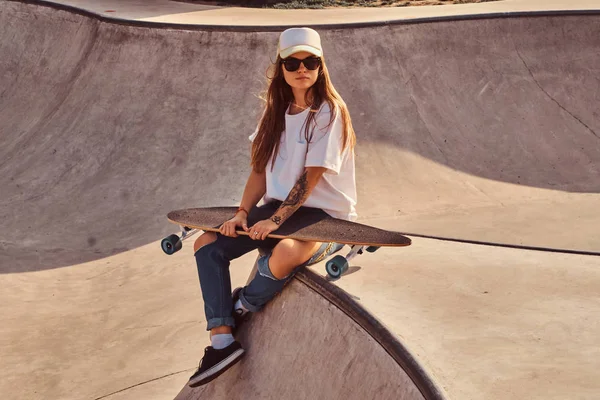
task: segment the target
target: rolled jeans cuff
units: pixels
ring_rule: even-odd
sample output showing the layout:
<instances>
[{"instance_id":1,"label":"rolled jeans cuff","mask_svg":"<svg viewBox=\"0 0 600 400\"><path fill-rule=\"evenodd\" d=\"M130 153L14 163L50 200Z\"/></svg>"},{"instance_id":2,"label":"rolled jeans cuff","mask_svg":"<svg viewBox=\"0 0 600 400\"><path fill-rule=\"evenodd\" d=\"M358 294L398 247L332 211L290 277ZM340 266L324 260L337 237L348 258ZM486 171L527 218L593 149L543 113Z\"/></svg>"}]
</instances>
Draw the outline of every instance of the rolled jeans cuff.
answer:
<instances>
[{"instance_id":1,"label":"rolled jeans cuff","mask_svg":"<svg viewBox=\"0 0 600 400\"><path fill-rule=\"evenodd\" d=\"M226 317L222 318L213 318L207 321L207 330L210 330L217 327L221 326L225 326L234 327L235 325L235 321L233 317Z\"/></svg>"},{"instance_id":2,"label":"rolled jeans cuff","mask_svg":"<svg viewBox=\"0 0 600 400\"><path fill-rule=\"evenodd\" d=\"M244 308L250 312L254 313L259 311L263 308L262 307L258 307L253 305L249 303L244 295L244 288L240 291L239 295L239 299Z\"/></svg>"}]
</instances>

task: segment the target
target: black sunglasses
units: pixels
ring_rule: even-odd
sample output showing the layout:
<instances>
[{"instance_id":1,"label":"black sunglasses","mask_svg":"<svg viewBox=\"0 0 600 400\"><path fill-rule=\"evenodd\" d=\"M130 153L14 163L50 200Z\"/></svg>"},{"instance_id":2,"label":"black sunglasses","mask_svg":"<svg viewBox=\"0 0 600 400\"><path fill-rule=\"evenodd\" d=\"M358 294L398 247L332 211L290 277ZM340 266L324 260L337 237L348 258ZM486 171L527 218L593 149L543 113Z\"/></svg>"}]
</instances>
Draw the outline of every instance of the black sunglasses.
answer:
<instances>
[{"instance_id":1,"label":"black sunglasses","mask_svg":"<svg viewBox=\"0 0 600 400\"><path fill-rule=\"evenodd\" d=\"M301 63L309 70L316 70L321 64L321 59L317 57L309 57L302 60L293 57L289 57L282 60L283 65L288 72L293 72L299 69Z\"/></svg>"}]
</instances>

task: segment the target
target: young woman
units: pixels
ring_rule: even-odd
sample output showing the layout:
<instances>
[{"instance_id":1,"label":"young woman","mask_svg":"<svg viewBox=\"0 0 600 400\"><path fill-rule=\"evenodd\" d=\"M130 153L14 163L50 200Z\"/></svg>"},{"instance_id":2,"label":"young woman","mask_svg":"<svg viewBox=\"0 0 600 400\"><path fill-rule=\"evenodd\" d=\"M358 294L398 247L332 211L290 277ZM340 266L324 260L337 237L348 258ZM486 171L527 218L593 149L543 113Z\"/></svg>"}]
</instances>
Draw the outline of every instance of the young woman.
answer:
<instances>
[{"instance_id":1,"label":"young woman","mask_svg":"<svg viewBox=\"0 0 600 400\"><path fill-rule=\"evenodd\" d=\"M307 242L289 239L279 240L267 238L268 234L277 230L288 218L302 207L302 212L326 213L337 218L355 220L356 191L355 182L354 155L355 136L346 105L331 83L323 57L320 36L316 31L308 28L292 28L283 32L279 39L278 54L266 96L266 106L257 130L249 137L252 142L251 172L237 213L220 227L220 233L206 232L196 240L194 248L211 342L195 374L190 378L189 386L198 386L211 381L239 360L244 351L233 335L233 330L247 312L256 312L278 293L299 269L322 259L342 247L332 243ZM246 287L236 289L232 295L229 269L230 261L258 248L266 250L266 255L259 257L256 276ZM236 227L248 232L250 236L236 235ZM263 220L252 219L256 215L268 215ZM255 207L262 198L265 203L260 207Z\"/></svg>"}]
</instances>

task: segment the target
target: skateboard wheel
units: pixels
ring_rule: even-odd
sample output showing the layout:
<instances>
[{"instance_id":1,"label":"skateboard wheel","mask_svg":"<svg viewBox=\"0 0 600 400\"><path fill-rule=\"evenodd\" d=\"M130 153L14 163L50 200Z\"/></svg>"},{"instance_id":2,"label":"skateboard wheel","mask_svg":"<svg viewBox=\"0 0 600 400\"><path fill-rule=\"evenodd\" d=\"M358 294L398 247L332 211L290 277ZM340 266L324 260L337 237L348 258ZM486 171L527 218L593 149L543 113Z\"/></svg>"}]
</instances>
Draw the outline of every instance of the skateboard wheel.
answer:
<instances>
[{"instance_id":1,"label":"skateboard wheel","mask_svg":"<svg viewBox=\"0 0 600 400\"><path fill-rule=\"evenodd\" d=\"M328 275L332 278L337 278L341 277L341 275L347 271L349 267L348 262L343 256L338 255L329 260L326 264L326 270Z\"/></svg>"},{"instance_id":2,"label":"skateboard wheel","mask_svg":"<svg viewBox=\"0 0 600 400\"><path fill-rule=\"evenodd\" d=\"M173 234L161 240L161 245L162 249L167 255L171 255L178 251L182 248L182 242L177 234Z\"/></svg>"},{"instance_id":3,"label":"skateboard wheel","mask_svg":"<svg viewBox=\"0 0 600 400\"><path fill-rule=\"evenodd\" d=\"M378 250L381 247L375 246L370 246L366 248L367 252L372 253Z\"/></svg>"}]
</instances>

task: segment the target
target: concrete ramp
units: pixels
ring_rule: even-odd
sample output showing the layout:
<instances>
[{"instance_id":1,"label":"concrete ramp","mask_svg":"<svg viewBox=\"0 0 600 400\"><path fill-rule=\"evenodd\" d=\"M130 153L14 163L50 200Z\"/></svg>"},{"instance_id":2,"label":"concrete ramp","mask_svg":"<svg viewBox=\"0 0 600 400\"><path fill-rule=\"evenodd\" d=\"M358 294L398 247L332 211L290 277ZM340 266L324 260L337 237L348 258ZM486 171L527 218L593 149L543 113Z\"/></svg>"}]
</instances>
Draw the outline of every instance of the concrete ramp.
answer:
<instances>
[{"instance_id":1,"label":"concrete ramp","mask_svg":"<svg viewBox=\"0 0 600 400\"><path fill-rule=\"evenodd\" d=\"M170 399L180 390L198 359L207 338L194 262L189 246L173 258L162 255L157 242L175 229L165 218L168 211L190 207L238 205L250 167L248 135L255 129L268 68L281 29L273 26L248 28L181 26L111 19L47 2L0 0L0 315L0 366L8 377L0 381L0 393L19 399ZM333 82L348 104L357 135L357 179L360 222L403 232L503 245L597 254L600 250L600 15L598 11L483 17L398 23L385 22L349 28L319 27ZM598 388L598 323L598 257L518 251L416 238L409 248L379 252L360 260L365 270L339 280L407 343L452 399L597 398ZM437 399L440 393L398 340L342 292L307 272L244 328L241 336L248 353L244 361L214 383L194 391L183 390L178 398L284 398ZM253 254L234 267L251 269Z\"/></svg>"},{"instance_id":2,"label":"concrete ramp","mask_svg":"<svg viewBox=\"0 0 600 400\"><path fill-rule=\"evenodd\" d=\"M345 292L309 270L301 273L261 312L252 315L252 319L241 327L239 338L246 350L245 358L217 379L205 386L193 389L185 387L175 400L215 399L368 399L431 400L444 398L440 390L403 344L376 319Z\"/></svg>"}]
</instances>

